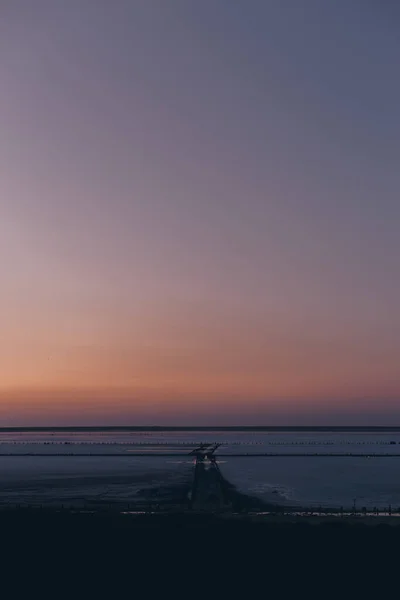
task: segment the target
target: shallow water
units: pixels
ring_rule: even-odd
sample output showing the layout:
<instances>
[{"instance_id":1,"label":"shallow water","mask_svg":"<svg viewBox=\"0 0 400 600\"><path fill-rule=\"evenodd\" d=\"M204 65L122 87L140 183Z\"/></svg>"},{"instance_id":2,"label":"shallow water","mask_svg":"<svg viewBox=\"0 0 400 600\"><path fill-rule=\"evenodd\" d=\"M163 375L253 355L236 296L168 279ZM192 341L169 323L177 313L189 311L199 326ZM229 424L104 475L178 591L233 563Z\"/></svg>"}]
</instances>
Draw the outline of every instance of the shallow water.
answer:
<instances>
[{"instance_id":1,"label":"shallow water","mask_svg":"<svg viewBox=\"0 0 400 600\"><path fill-rule=\"evenodd\" d=\"M221 442L219 465L223 475L242 492L268 502L301 506L349 507L356 503L356 507L400 507L400 432L326 432L170 431L166 432L132 431L4 432L0 433L0 490L0 503L80 504L85 503L136 503L157 502L161 504L182 504L189 490L193 474L193 460L189 455L190 451L201 443ZM314 456L292 456L262 457L250 456L256 453L295 454L309 454ZM341 456L315 456L321 454L361 454L361 457ZM138 453L154 454L154 456L134 456ZM46 456L22 456L26 454L41 454ZM245 457L232 456L239 453L249 455ZM396 455L392 457L382 456L388 453ZM164 453L170 456L155 456Z\"/></svg>"}]
</instances>

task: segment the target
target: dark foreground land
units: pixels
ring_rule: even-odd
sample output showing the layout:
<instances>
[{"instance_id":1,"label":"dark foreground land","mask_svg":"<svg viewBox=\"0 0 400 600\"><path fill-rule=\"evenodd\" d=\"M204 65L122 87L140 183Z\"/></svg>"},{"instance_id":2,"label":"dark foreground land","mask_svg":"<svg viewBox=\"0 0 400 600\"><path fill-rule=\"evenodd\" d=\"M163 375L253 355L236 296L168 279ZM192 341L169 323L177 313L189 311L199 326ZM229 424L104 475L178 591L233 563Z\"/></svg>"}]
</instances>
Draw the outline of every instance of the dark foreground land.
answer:
<instances>
[{"instance_id":1,"label":"dark foreground land","mask_svg":"<svg viewBox=\"0 0 400 600\"><path fill-rule=\"evenodd\" d=\"M364 543L379 544L382 549L388 549L388 544L394 543L396 547L396 557L400 557L400 519L398 525L377 520L372 526L368 520L352 519L335 520L291 518L256 519L225 515L195 514L150 514L136 515L111 512L88 513L64 511L24 510L0 511L0 526L3 549L18 546L22 556L24 550L30 553L35 547L35 553L31 554L32 561L36 552L48 554L56 550L62 554L63 550L85 553L87 562L100 553L122 553L132 559L141 555L165 553L165 560L182 559L183 555L195 560L201 565L203 556L206 562L218 559L220 563L245 549L251 559L262 558L285 551L289 553L296 547L304 552L329 547L338 544L350 544L359 551ZM342 553L346 547L341 546Z\"/></svg>"},{"instance_id":2,"label":"dark foreground land","mask_svg":"<svg viewBox=\"0 0 400 600\"><path fill-rule=\"evenodd\" d=\"M347 588L343 597L348 597L350 583L355 581L359 593L367 587L371 592L372 578L384 573L380 583L380 591L397 564L400 553L400 526L380 524L371 527L361 522L275 521L254 522L245 518L238 519L207 514L131 515L112 513L81 513L24 510L0 511L1 546L3 551L2 570L3 581L13 568L19 573L13 580L13 597L22 597L17 591L28 583L31 590L53 590L57 598L69 586L74 586L69 598L95 597L110 584L113 590L106 595L111 598L140 596L140 592L156 597L167 597L196 596L199 592L213 598L223 592L234 597L262 598L278 591L280 598L295 590L303 597L316 585L330 591L340 582ZM84 586L89 586L89 592L84 592ZM117 593L118 585L122 591Z\"/></svg>"}]
</instances>

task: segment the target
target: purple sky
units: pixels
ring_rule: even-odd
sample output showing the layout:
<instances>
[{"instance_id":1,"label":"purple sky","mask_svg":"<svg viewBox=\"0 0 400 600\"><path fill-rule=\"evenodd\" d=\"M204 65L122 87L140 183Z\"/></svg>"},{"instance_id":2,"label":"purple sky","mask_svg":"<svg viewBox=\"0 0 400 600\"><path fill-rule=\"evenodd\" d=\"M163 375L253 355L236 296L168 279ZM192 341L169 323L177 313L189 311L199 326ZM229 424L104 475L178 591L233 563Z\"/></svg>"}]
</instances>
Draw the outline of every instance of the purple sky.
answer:
<instances>
[{"instance_id":1,"label":"purple sky","mask_svg":"<svg viewBox=\"0 0 400 600\"><path fill-rule=\"evenodd\" d=\"M171 423L393 423L400 424L400 185L400 7L387 0L303 0L3 0L0 7L0 268L1 283L0 425L21 424Z\"/></svg>"}]
</instances>

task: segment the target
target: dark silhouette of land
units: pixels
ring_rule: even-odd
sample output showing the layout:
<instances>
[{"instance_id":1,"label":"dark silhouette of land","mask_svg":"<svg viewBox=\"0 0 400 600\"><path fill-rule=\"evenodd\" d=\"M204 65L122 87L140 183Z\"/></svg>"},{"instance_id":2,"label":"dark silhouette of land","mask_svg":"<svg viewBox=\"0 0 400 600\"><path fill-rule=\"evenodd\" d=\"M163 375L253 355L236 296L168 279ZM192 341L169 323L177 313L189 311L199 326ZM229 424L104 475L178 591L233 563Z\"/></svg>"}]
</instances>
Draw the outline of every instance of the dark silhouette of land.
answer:
<instances>
[{"instance_id":1,"label":"dark silhouette of land","mask_svg":"<svg viewBox=\"0 0 400 600\"><path fill-rule=\"evenodd\" d=\"M318 523L314 525L306 522L257 522L229 519L210 514L181 514L136 516L107 513L86 514L80 513L20 510L0 512L0 526L2 545L6 558L2 562L2 586L12 566L18 570L12 584L15 593L21 582L27 582L32 596L34 590L50 589L57 593L72 584L71 598L92 597L96 590L104 592L105 584L111 585L107 597L120 597L114 593L123 584L124 597L134 597L141 591L148 593L155 589L161 597L167 597L169 591L176 597L197 592L223 591L237 597L262 598L272 593L285 599L286 591L309 592L314 588L332 590L339 581L345 597L352 582L356 583L358 592L369 586L372 574L385 573L385 580L397 561L400 536L400 526L378 525L374 527L355 522ZM82 585L89 586L84 595Z\"/></svg>"}]
</instances>

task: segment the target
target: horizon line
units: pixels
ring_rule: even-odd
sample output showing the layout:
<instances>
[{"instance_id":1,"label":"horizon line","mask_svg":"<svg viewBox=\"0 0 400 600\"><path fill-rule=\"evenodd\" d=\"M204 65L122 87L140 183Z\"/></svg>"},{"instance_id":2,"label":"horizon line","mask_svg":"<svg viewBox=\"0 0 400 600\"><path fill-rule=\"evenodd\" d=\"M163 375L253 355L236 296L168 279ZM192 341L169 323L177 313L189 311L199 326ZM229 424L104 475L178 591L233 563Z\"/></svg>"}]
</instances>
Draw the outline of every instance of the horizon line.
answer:
<instances>
[{"instance_id":1,"label":"horizon line","mask_svg":"<svg viewBox=\"0 0 400 600\"><path fill-rule=\"evenodd\" d=\"M146 425L139 426L131 425L107 425L79 426L75 425L73 426L0 426L0 432L24 431L22 432L54 431L64 432L71 431L338 431L400 431L400 425L292 425L249 425L245 426L235 425L220 426L212 425L207 426L185 425L187 426L177 425Z\"/></svg>"}]
</instances>

